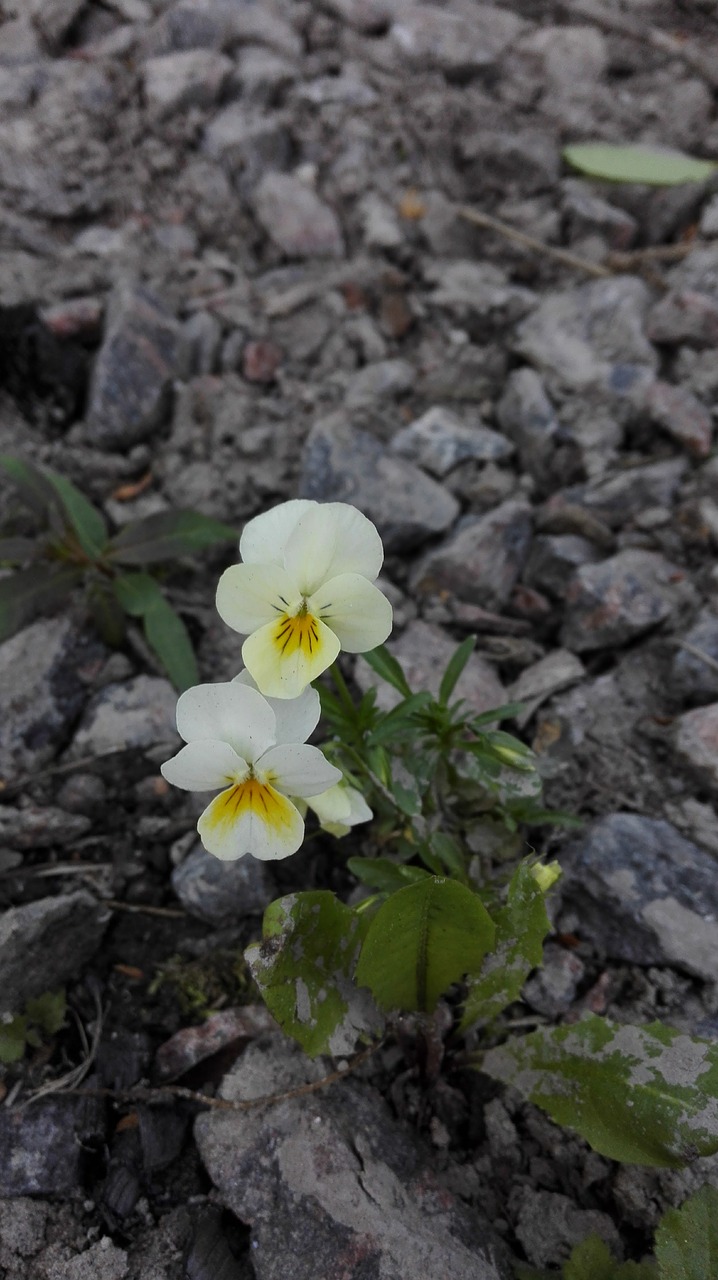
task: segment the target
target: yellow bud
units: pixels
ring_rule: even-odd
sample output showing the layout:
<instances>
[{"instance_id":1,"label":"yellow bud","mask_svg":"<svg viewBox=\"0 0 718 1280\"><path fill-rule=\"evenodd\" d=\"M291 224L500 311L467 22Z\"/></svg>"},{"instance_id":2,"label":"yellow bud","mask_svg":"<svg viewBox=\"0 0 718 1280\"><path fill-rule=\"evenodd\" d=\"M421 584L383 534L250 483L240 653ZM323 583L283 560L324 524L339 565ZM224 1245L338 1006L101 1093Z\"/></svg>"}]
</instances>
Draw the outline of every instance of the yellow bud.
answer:
<instances>
[{"instance_id":1,"label":"yellow bud","mask_svg":"<svg viewBox=\"0 0 718 1280\"><path fill-rule=\"evenodd\" d=\"M558 862L554 861L548 864L536 863L530 868L531 874L542 892L547 893L552 886L559 878L561 874L561 869Z\"/></svg>"}]
</instances>

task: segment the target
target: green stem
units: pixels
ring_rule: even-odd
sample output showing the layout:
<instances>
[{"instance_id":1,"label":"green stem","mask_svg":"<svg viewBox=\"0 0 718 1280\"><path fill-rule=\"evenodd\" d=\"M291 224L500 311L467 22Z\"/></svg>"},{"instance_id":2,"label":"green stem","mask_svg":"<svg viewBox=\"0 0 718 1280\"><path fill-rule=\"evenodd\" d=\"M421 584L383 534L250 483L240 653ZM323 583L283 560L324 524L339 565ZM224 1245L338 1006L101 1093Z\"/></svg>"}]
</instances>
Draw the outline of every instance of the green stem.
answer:
<instances>
[{"instance_id":1,"label":"green stem","mask_svg":"<svg viewBox=\"0 0 718 1280\"><path fill-rule=\"evenodd\" d=\"M356 708L345 680L337 662L330 667L330 673L340 700L345 708L352 724L356 724Z\"/></svg>"}]
</instances>

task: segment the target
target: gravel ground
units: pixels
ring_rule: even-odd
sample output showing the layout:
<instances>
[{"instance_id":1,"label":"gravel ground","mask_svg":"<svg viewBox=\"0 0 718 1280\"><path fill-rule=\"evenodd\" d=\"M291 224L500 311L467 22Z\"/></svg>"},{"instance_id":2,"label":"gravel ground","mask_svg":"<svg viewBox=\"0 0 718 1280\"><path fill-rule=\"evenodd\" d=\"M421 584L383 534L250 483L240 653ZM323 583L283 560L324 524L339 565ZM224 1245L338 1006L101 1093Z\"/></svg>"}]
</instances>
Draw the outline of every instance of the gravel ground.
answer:
<instances>
[{"instance_id":1,"label":"gravel ground","mask_svg":"<svg viewBox=\"0 0 718 1280\"><path fill-rule=\"evenodd\" d=\"M658 143L718 161L718 10L712 0L591 0L421 3L408 0L0 0L0 450L53 466L80 486L116 525L171 507L191 507L235 525L292 495L355 502L377 523L388 553L382 582L396 608L395 650L420 688L465 634L479 636L465 695L479 709L517 698L527 705L517 728L539 755L548 801L586 820L578 836L536 835L567 867L543 970L525 986L525 1016L572 1020L585 1008L627 1021L656 1018L711 1036L718 1025L718 899L715 886L718 779L718 462L713 443L718 387L718 179L666 189L588 182L567 171L561 148L588 139ZM244 862L217 870L196 846L194 798L169 790L156 768L175 746L174 691L139 640L110 653L72 605L1 644L0 1011L65 982L73 1015L61 1036L6 1073L0 1117L0 1276L9 1280L303 1280L398 1280L421 1273L488 1280L509 1276L508 1254L557 1268L575 1242L596 1230L621 1256L641 1258L661 1211L716 1175L716 1161L702 1160L684 1172L619 1168L513 1097L455 1070L423 1089L409 1058L385 1049L347 1083L245 1118L195 1114L185 1101L159 1108L51 1093L25 1110L11 1104L95 1054L86 1085L117 1089L170 1079L241 1098L323 1074L274 1037L237 961L270 897L297 887L345 887L332 848L317 841L277 870ZM239 667L239 642L214 613L214 584L229 558L220 550L183 564L166 581L197 648L203 680L228 679ZM11 490L1 488L0 523L12 514Z\"/></svg>"}]
</instances>

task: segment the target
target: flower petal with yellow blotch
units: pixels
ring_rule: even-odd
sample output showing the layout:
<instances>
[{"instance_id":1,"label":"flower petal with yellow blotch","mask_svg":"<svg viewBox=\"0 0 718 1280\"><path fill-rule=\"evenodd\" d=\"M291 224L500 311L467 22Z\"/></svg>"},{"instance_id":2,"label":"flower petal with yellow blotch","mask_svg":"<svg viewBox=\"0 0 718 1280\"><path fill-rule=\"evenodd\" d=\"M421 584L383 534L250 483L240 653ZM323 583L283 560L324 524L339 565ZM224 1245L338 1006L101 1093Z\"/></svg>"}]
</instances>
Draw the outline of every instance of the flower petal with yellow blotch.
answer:
<instances>
[{"instance_id":1,"label":"flower petal with yellow blotch","mask_svg":"<svg viewBox=\"0 0 718 1280\"><path fill-rule=\"evenodd\" d=\"M190 791L213 790L238 780L249 773L248 762L237 754L226 741L201 740L191 742L185 746L171 759L160 766L161 774L171 784Z\"/></svg>"},{"instance_id":2,"label":"flower petal with yellow blotch","mask_svg":"<svg viewBox=\"0 0 718 1280\"><path fill-rule=\"evenodd\" d=\"M305 743L318 724L321 713L321 705L319 695L313 687L307 687L301 695L293 699L266 698L276 717L276 729L275 740L278 744L287 743ZM256 689L256 683L250 673L245 669L234 677L233 683L238 683Z\"/></svg>"},{"instance_id":3,"label":"flower petal with yellow blotch","mask_svg":"<svg viewBox=\"0 0 718 1280\"><path fill-rule=\"evenodd\" d=\"M282 566L267 562L260 565L244 563L230 566L220 577L216 595L216 608L224 622L241 634L248 635L285 613L296 611L301 604L301 596L293 580Z\"/></svg>"},{"instance_id":4,"label":"flower petal with yellow blotch","mask_svg":"<svg viewBox=\"0 0 718 1280\"><path fill-rule=\"evenodd\" d=\"M240 555L245 563L273 563L284 565L285 552L295 527L300 517L318 505L315 500L303 499L293 499L277 506L251 519L245 526L239 544Z\"/></svg>"},{"instance_id":5,"label":"flower petal with yellow blotch","mask_svg":"<svg viewBox=\"0 0 718 1280\"><path fill-rule=\"evenodd\" d=\"M376 586L357 574L346 573L330 579L317 590L307 603L311 611L335 633L343 650L354 653L366 652L385 642L392 629L393 613L391 603Z\"/></svg>"},{"instance_id":6,"label":"flower petal with yellow blotch","mask_svg":"<svg viewBox=\"0 0 718 1280\"><path fill-rule=\"evenodd\" d=\"M267 698L292 699L298 697L306 687L334 662L340 650L340 642L336 635L318 619L308 614L302 616L284 617L260 629L246 639L242 648L242 659L262 694Z\"/></svg>"},{"instance_id":7,"label":"flower petal with yellow blotch","mask_svg":"<svg viewBox=\"0 0 718 1280\"><path fill-rule=\"evenodd\" d=\"M373 581L377 577L383 562L383 548L380 536L371 521L354 507L343 503L318 504L301 515L287 544L284 561L285 567L304 595L310 595L324 582L341 574L352 573Z\"/></svg>"},{"instance_id":8,"label":"flower petal with yellow blotch","mask_svg":"<svg viewBox=\"0 0 718 1280\"><path fill-rule=\"evenodd\" d=\"M203 845L207 851L222 860L234 860L249 854L261 860L273 860L285 858L298 850L304 838L304 822L295 805L272 787L251 778L242 783L229 788L213 799L198 821L197 828Z\"/></svg>"},{"instance_id":9,"label":"flower petal with yellow blotch","mask_svg":"<svg viewBox=\"0 0 718 1280\"><path fill-rule=\"evenodd\" d=\"M341 771L329 763L318 748L302 744L285 744L270 748L257 763L257 772L285 794L305 798L317 795L334 786L342 777Z\"/></svg>"},{"instance_id":10,"label":"flower petal with yellow blotch","mask_svg":"<svg viewBox=\"0 0 718 1280\"><path fill-rule=\"evenodd\" d=\"M177 706L177 727L182 738L189 742L197 740L221 740L231 745L238 755L251 762L276 741L276 716L266 701L257 691L232 682L193 686L180 696Z\"/></svg>"}]
</instances>

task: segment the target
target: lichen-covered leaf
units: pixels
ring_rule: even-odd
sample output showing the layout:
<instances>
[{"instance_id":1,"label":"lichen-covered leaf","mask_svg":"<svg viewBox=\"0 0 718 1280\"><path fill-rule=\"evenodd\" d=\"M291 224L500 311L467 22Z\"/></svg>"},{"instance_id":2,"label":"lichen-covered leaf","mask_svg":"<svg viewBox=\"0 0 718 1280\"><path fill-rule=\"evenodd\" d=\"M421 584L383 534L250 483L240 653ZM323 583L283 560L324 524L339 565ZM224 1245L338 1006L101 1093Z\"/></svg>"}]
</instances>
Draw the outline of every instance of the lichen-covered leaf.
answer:
<instances>
[{"instance_id":1,"label":"lichen-covered leaf","mask_svg":"<svg viewBox=\"0 0 718 1280\"><path fill-rule=\"evenodd\" d=\"M663 186L706 181L718 168L714 162L698 159L676 150L639 144L618 145L602 143L574 144L565 148L563 154L565 160L574 168L588 176L614 182L624 182Z\"/></svg>"},{"instance_id":2,"label":"lichen-covered leaf","mask_svg":"<svg viewBox=\"0 0 718 1280\"><path fill-rule=\"evenodd\" d=\"M664 1215L656 1231L655 1253L659 1268L660 1280L703 1280L718 1276L718 1188L706 1185L693 1195L678 1209L669 1209Z\"/></svg>"},{"instance_id":3,"label":"lichen-covered leaf","mask_svg":"<svg viewBox=\"0 0 718 1280\"><path fill-rule=\"evenodd\" d=\"M543 941L551 927L546 911L543 893L531 871L531 863L527 859L519 865L510 881L505 905L494 913L496 936L494 947L486 958L478 975L470 980L461 1023L462 1030L491 1021L510 1004L519 999L522 987L531 970L541 964L543 957Z\"/></svg>"},{"instance_id":4,"label":"lichen-covered leaf","mask_svg":"<svg viewBox=\"0 0 718 1280\"><path fill-rule=\"evenodd\" d=\"M398 890L381 906L369 925L357 966L356 982L369 988L380 1007L386 1010L419 1011L431 1012L442 994L465 975L477 973L487 952L494 943L495 928L478 895L457 882L432 875Z\"/></svg>"},{"instance_id":5,"label":"lichen-covered leaf","mask_svg":"<svg viewBox=\"0 0 718 1280\"><path fill-rule=\"evenodd\" d=\"M271 903L264 914L262 942L251 945L245 952L247 963L270 1011L285 1032L293 1037L311 1057L325 1052L334 1055L351 1052L359 1035L375 1034L381 1027L381 1018L367 992L358 991L351 981L365 923L361 916L343 904L330 891L312 891L287 896Z\"/></svg>"},{"instance_id":6,"label":"lichen-covered leaf","mask_svg":"<svg viewBox=\"0 0 718 1280\"><path fill-rule=\"evenodd\" d=\"M478 1064L483 1072L516 1088L524 1097L545 1110L557 1123L576 1129L599 1153L619 1161L655 1166L680 1167L718 1150L718 1045L688 1035L660 1023L643 1026L620 1025L591 1014L575 1025L544 1028L489 1050Z\"/></svg>"}]
</instances>

